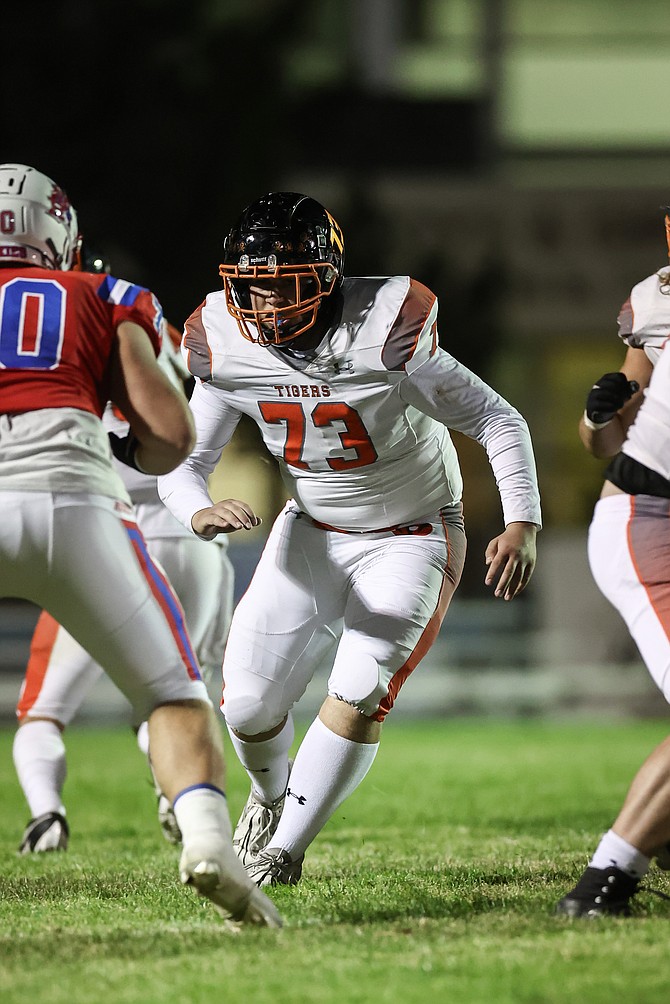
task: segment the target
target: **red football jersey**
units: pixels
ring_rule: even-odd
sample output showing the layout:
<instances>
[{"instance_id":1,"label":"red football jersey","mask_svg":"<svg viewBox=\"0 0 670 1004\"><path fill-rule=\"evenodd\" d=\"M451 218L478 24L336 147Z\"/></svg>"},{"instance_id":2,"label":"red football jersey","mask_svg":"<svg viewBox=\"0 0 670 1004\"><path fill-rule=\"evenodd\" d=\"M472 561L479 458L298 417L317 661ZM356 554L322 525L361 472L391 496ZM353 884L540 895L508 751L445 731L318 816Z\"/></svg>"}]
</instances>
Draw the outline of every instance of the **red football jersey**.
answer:
<instances>
[{"instance_id":1,"label":"red football jersey","mask_svg":"<svg viewBox=\"0 0 670 1004\"><path fill-rule=\"evenodd\" d=\"M63 272L31 267L2 267L0 271L0 413L16 413L48 408L72 407L101 416L109 395L108 363L118 324L125 320L137 323L148 333L157 355L160 347L161 306L149 290L111 276L68 271Z\"/></svg>"}]
</instances>

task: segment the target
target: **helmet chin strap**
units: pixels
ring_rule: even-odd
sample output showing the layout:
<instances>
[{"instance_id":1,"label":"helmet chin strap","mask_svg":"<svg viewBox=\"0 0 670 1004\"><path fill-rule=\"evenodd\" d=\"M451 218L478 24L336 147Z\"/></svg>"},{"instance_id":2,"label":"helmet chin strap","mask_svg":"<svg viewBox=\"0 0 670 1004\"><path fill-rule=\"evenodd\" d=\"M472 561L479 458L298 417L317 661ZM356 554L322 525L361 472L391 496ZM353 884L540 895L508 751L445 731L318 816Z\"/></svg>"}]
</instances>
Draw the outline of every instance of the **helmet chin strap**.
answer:
<instances>
[{"instance_id":1,"label":"helmet chin strap","mask_svg":"<svg viewBox=\"0 0 670 1004\"><path fill-rule=\"evenodd\" d=\"M337 326L340 320L343 302L340 290L336 288L322 302L313 325L304 332L293 339L280 343L277 348L286 348L289 352L293 349L302 352L308 352L319 346L328 330Z\"/></svg>"},{"instance_id":2,"label":"helmet chin strap","mask_svg":"<svg viewBox=\"0 0 670 1004\"><path fill-rule=\"evenodd\" d=\"M266 319L268 323L264 325L260 317L257 323L257 328L263 336L262 343L278 345L289 344L309 333L317 322L319 313L318 306L314 304L307 309L292 315L290 314L283 318L277 313ZM291 332L293 328L297 329L296 333ZM275 337L269 336L270 331Z\"/></svg>"},{"instance_id":3,"label":"helmet chin strap","mask_svg":"<svg viewBox=\"0 0 670 1004\"><path fill-rule=\"evenodd\" d=\"M53 260L49 266L59 271L62 267L63 261L63 256L59 254L52 239L48 238L46 242L52 253Z\"/></svg>"}]
</instances>

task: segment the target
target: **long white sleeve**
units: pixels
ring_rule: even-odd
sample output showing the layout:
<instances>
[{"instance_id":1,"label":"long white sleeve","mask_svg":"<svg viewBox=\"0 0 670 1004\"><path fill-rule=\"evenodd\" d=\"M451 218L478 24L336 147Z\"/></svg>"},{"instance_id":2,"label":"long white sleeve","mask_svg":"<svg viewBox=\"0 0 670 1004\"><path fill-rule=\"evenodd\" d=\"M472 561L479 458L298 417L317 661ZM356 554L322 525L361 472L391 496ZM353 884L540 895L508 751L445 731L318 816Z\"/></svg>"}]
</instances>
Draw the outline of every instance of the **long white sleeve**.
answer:
<instances>
[{"instance_id":1,"label":"long white sleeve","mask_svg":"<svg viewBox=\"0 0 670 1004\"><path fill-rule=\"evenodd\" d=\"M540 498L530 432L523 416L494 390L445 351L440 349L401 382L400 393L403 400L455 431L459 431L480 443L486 451L500 494L505 525L517 521L531 522L541 527Z\"/></svg>"},{"instance_id":2,"label":"long white sleeve","mask_svg":"<svg viewBox=\"0 0 670 1004\"><path fill-rule=\"evenodd\" d=\"M195 448L189 457L173 471L158 478L158 492L163 502L178 520L192 532L191 520L194 513L213 504L208 488L208 479L218 462L224 447L230 441L242 414L225 401L214 387L197 380L190 403L196 427L197 440Z\"/></svg>"}]
</instances>

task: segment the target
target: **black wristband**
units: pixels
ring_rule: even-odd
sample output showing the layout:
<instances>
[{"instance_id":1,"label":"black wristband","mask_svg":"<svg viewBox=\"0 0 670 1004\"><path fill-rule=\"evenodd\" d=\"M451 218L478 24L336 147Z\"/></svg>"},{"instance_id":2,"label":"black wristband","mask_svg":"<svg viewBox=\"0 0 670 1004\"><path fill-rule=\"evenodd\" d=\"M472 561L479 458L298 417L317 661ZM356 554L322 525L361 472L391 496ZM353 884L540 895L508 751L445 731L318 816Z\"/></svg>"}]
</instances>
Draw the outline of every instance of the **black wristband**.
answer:
<instances>
[{"instance_id":1,"label":"black wristband","mask_svg":"<svg viewBox=\"0 0 670 1004\"><path fill-rule=\"evenodd\" d=\"M121 437L111 431L108 434L111 450L116 459L125 465L134 469L141 473L147 473L140 467L136 457L136 453L140 442L130 430L126 436Z\"/></svg>"}]
</instances>

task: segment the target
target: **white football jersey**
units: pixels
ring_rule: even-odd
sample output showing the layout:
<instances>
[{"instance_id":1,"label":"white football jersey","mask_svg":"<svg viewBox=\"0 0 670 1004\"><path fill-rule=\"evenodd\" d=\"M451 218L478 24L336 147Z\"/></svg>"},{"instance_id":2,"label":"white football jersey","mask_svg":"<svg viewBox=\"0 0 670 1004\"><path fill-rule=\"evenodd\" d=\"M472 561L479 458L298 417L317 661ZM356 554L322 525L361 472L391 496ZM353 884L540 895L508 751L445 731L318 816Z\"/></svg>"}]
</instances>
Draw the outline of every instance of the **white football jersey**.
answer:
<instances>
[{"instance_id":1,"label":"white football jersey","mask_svg":"<svg viewBox=\"0 0 670 1004\"><path fill-rule=\"evenodd\" d=\"M135 508L138 521L146 540L191 536L184 527L163 504L158 494L156 476L145 474L113 458L115 471L122 481ZM163 330L161 340L161 348L157 360L161 368L176 387L183 390L183 375L188 376L181 357L174 349L167 333ZM102 417L106 432L112 432L121 437L126 436L129 430L129 424L116 408L109 402Z\"/></svg>"},{"instance_id":2,"label":"white football jersey","mask_svg":"<svg viewBox=\"0 0 670 1004\"><path fill-rule=\"evenodd\" d=\"M666 341L670 334L670 266L666 266L634 286L628 299L623 305L618 317L619 335L626 344L634 348L642 348L652 364L656 363Z\"/></svg>"},{"instance_id":3,"label":"white football jersey","mask_svg":"<svg viewBox=\"0 0 670 1004\"><path fill-rule=\"evenodd\" d=\"M199 437L194 452L177 470L158 479L160 496L188 528L194 511L211 505L206 481L243 413L257 423L268 451L277 459L287 490L300 508L316 520L334 528L362 532L411 523L461 500L462 480L457 456L447 427L467 433L485 446L500 490L506 523L519 520L540 524L539 496L529 433L525 421L510 404L438 346L436 297L430 290L406 276L344 279L341 317L313 353L301 354L287 347L261 346L244 338L227 309L224 291L212 292L187 321L182 348L190 371L197 379L191 405Z\"/></svg>"},{"instance_id":4,"label":"white football jersey","mask_svg":"<svg viewBox=\"0 0 670 1004\"><path fill-rule=\"evenodd\" d=\"M659 350L659 359L654 367L644 400L628 433L621 451L670 481L670 348L666 340L666 348Z\"/></svg>"},{"instance_id":5,"label":"white football jersey","mask_svg":"<svg viewBox=\"0 0 670 1004\"><path fill-rule=\"evenodd\" d=\"M130 500L121 478L110 462L110 449L107 435L99 418L87 411L65 407L57 408L53 407L0 416L0 491L37 491L74 493L84 492L102 495L129 504Z\"/></svg>"}]
</instances>

